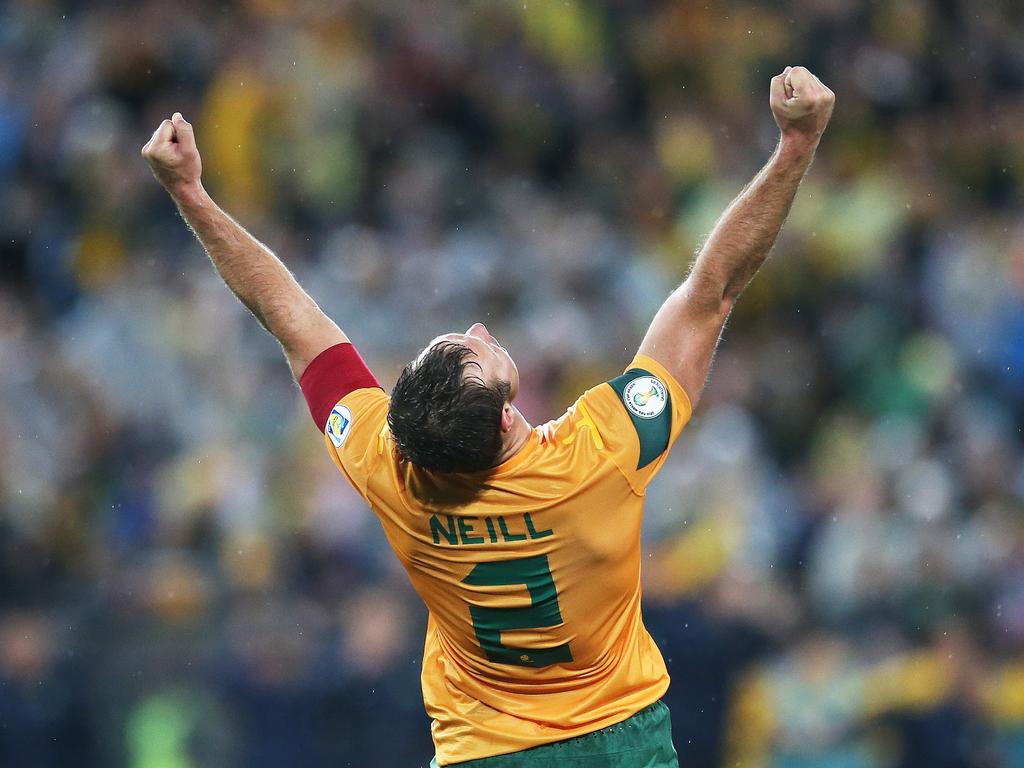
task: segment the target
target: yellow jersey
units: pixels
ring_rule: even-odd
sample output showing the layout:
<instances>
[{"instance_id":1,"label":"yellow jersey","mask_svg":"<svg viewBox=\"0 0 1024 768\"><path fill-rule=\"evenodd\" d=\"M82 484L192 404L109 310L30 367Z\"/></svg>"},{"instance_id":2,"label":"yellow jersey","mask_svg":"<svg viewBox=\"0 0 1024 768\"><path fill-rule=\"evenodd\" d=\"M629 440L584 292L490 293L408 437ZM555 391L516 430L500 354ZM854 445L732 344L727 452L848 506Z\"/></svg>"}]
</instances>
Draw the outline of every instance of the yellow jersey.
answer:
<instances>
[{"instance_id":1,"label":"yellow jersey","mask_svg":"<svg viewBox=\"0 0 1024 768\"><path fill-rule=\"evenodd\" d=\"M429 611L422 671L422 688L439 766L508 753L586 734L622 721L661 698L670 683L664 661L641 621L641 520L644 491L691 415L688 396L674 378L654 359L639 354L623 375L587 391L560 418L534 428L525 447L504 463L484 473L451 475L427 472L400 458L387 427L388 395L369 385L347 393L335 405L325 424L325 441L333 461L378 516L388 540Z\"/></svg>"}]
</instances>

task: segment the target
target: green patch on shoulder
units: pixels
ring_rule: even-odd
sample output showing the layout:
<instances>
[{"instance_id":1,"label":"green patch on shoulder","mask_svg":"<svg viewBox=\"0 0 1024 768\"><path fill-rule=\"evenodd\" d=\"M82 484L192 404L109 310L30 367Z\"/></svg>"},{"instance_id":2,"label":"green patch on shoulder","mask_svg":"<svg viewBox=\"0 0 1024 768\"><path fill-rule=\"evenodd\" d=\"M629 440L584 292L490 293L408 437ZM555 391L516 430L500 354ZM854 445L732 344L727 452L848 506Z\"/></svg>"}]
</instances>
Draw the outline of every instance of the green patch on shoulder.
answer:
<instances>
[{"instance_id":1,"label":"green patch on shoulder","mask_svg":"<svg viewBox=\"0 0 1024 768\"><path fill-rule=\"evenodd\" d=\"M640 448L637 470L641 469L656 460L668 447L671 431L672 407L670 394L664 383L649 371L639 368L633 368L608 382L619 397L620 401L630 417L639 438Z\"/></svg>"}]
</instances>

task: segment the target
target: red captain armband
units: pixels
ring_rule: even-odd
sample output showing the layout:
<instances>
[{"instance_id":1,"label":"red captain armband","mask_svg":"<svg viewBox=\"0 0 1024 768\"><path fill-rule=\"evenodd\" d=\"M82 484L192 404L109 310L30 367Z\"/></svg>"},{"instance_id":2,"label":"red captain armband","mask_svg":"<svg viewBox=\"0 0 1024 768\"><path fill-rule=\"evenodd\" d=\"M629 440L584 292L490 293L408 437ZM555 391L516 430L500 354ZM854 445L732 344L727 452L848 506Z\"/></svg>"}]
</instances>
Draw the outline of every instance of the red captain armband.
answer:
<instances>
[{"instance_id":1,"label":"red captain armband","mask_svg":"<svg viewBox=\"0 0 1024 768\"><path fill-rule=\"evenodd\" d=\"M328 418L335 405L346 395L359 389L381 387L376 379L352 344L347 341L332 346L320 353L307 367L300 378L299 384L308 405L313 420L322 433L325 430Z\"/></svg>"}]
</instances>

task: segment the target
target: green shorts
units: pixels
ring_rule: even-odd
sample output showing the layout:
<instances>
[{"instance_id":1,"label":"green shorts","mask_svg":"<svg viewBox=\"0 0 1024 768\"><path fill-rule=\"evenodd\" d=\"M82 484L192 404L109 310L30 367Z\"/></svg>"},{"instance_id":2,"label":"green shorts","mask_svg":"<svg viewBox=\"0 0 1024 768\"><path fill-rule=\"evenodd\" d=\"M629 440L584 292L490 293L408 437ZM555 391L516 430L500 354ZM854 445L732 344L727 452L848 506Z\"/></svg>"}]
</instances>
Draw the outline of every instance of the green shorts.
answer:
<instances>
[{"instance_id":1,"label":"green shorts","mask_svg":"<svg viewBox=\"0 0 1024 768\"><path fill-rule=\"evenodd\" d=\"M669 709L663 702L658 701L619 723L579 737L543 745L518 752L453 764L459 768L678 768L677 756L672 742ZM437 768L436 760L431 760L430 767Z\"/></svg>"}]
</instances>

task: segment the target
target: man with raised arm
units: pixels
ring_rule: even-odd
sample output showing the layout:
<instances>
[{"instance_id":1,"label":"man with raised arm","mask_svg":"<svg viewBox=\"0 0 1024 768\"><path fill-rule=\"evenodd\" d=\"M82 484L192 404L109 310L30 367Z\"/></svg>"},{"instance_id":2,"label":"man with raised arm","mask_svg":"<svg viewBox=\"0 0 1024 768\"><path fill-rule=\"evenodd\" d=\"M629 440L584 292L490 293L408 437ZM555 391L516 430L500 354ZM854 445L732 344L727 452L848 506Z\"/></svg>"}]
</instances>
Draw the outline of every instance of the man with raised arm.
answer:
<instances>
[{"instance_id":1,"label":"man with raised arm","mask_svg":"<svg viewBox=\"0 0 1024 768\"><path fill-rule=\"evenodd\" d=\"M421 685L436 748L435 765L510 768L521 766L677 766L667 709L660 700L670 683L664 661L640 619L640 535L643 495L698 402L720 333L738 296L768 256L832 113L834 94L804 67L788 67L770 84L770 104L781 135L769 162L727 208L698 254L685 281L664 301L626 372L585 392L560 418L533 428L514 406L520 379L513 359L482 324L437 337L403 370L389 398L343 332L322 312L279 259L218 207L201 187L201 165L192 126L177 112L158 127L142 152L229 287L279 341L335 464L377 515L393 549L429 610Z\"/></svg>"}]
</instances>

